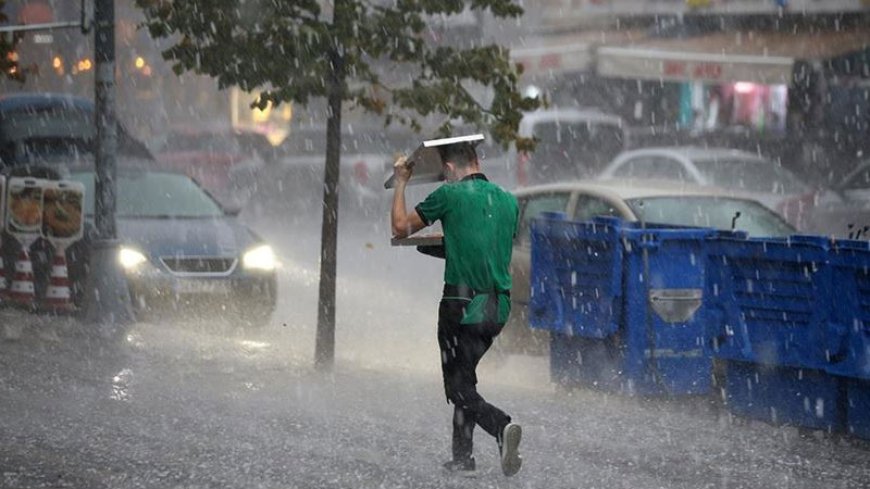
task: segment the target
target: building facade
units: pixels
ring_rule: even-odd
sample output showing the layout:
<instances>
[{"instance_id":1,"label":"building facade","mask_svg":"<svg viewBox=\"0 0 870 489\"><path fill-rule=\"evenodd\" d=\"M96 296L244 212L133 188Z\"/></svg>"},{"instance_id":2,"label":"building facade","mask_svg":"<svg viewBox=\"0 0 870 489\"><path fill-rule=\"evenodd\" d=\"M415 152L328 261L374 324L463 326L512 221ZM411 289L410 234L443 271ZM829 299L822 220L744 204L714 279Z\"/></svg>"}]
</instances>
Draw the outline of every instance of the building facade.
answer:
<instances>
[{"instance_id":1,"label":"building facade","mask_svg":"<svg viewBox=\"0 0 870 489\"><path fill-rule=\"evenodd\" d=\"M683 143L742 145L753 150L762 147L788 161L801 161L796 169L808 173L829 172L830 163L854 160L868 153L870 113L870 2L853 1L623 0L557 0L540 2L534 23L513 41L512 55L525 69L524 82L546 92L552 104L591 106L622 116L633 129L637 145ZM810 161L804 156L787 155L783 152L809 143L826 148L826 162Z\"/></svg>"}]
</instances>

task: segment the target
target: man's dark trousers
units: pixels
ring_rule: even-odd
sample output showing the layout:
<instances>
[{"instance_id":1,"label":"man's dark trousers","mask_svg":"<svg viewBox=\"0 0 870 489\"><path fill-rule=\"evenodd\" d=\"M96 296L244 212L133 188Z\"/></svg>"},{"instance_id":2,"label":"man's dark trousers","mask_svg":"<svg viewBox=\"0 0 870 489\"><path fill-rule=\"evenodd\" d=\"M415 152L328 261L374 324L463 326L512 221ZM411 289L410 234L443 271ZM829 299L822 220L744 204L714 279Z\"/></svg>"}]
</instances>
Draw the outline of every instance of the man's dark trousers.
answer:
<instances>
[{"instance_id":1,"label":"man's dark trousers","mask_svg":"<svg viewBox=\"0 0 870 489\"><path fill-rule=\"evenodd\" d=\"M468 300L443 298L439 307L438 339L442 360L442 369L445 391L448 401L454 403L453 436L452 448L454 460L466 459L472 455L473 443L473 431L476 424L498 440L504 428L511 420L510 416L484 400L477 390L476 368L479 362L501 330L504 325L494 322L486 322L474 324L460 324L464 307L468 304Z\"/></svg>"}]
</instances>

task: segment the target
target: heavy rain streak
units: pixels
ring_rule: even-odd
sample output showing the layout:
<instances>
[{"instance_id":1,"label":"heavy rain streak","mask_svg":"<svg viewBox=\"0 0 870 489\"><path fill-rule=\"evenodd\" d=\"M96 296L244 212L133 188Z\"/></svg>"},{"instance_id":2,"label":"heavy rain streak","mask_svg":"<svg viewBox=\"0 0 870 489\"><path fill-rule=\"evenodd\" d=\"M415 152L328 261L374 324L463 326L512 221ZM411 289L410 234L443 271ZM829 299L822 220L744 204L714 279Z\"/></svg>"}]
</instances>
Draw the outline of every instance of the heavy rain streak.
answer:
<instances>
[{"instance_id":1,"label":"heavy rain streak","mask_svg":"<svg viewBox=\"0 0 870 489\"><path fill-rule=\"evenodd\" d=\"M870 488L870 2L853 0L508 0L426 2L418 0L83 0L0 0L0 488L348 488L821 489Z\"/></svg>"}]
</instances>

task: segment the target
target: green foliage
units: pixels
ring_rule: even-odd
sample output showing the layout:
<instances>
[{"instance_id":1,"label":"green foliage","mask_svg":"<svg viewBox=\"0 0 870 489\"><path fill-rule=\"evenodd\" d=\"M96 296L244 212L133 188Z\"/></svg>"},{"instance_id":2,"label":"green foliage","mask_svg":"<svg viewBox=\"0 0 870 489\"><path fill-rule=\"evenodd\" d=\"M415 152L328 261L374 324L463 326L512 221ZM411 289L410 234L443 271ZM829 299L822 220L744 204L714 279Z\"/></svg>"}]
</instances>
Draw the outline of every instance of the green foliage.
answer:
<instances>
[{"instance_id":1,"label":"green foliage","mask_svg":"<svg viewBox=\"0 0 870 489\"><path fill-rule=\"evenodd\" d=\"M515 141L520 148L532 147L534 142L517 137L517 128L522 112L538 107L538 100L522 97L518 90L519 67L511 64L507 50L497 45L437 45L428 39L435 18L462 13L468 6L474 12L488 11L499 17L518 17L523 10L511 0L336 0L330 3L314 0L135 0L145 13L145 25L153 37L173 39L173 45L163 53L177 72L191 71L215 77L221 87L237 86L246 91L263 90L259 104L290 102L305 105L313 98L325 97L337 90L350 107L360 107L383 116L386 124L398 122L420 129L423 119L439 113L449 120L486 128L503 146ZM475 94L483 91L487 87L490 101L484 106ZM442 131L450 130L450 123L443 124Z\"/></svg>"}]
</instances>

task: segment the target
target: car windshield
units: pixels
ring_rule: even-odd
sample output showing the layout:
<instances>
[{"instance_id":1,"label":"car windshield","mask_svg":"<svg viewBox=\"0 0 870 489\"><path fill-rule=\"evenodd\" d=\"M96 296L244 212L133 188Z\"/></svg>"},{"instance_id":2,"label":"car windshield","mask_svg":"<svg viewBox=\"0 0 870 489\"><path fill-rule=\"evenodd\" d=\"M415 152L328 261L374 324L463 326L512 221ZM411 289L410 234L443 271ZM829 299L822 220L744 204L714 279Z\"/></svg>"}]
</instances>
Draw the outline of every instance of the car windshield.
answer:
<instances>
[{"instance_id":1,"label":"car windshield","mask_svg":"<svg viewBox=\"0 0 870 489\"><path fill-rule=\"evenodd\" d=\"M203 189L187 176L179 174L143 171L139 172L119 173L117 180L117 217L136 218L210 218L223 216L224 212L217 202L208 195ZM95 188L93 172L76 172L71 174L72 179L85 185L85 210L87 215L93 215Z\"/></svg>"},{"instance_id":2,"label":"car windshield","mask_svg":"<svg viewBox=\"0 0 870 489\"><path fill-rule=\"evenodd\" d=\"M794 234L795 229L776 214L760 204L752 201L739 199L697 196L688 197L680 196L669 196L638 199L630 199L626 201L639 220L670 225L710 227L721 230L729 230L734 229L747 232L750 236L761 237L786 237Z\"/></svg>"},{"instance_id":3,"label":"car windshield","mask_svg":"<svg viewBox=\"0 0 870 489\"><path fill-rule=\"evenodd\" d=\"M756 192L784 194L806 193L810 189L790 172L772 161L757 159L735 158L711 158L709 159L697 159L692 161L707 181L707 184Z\"/></svg>"}]
</instances>

